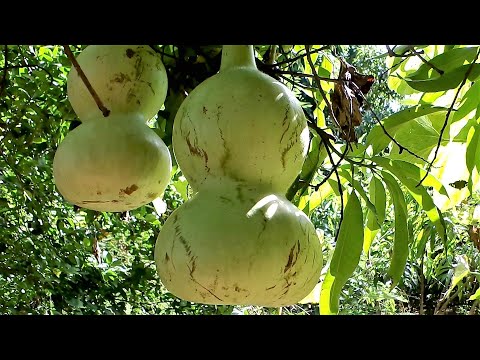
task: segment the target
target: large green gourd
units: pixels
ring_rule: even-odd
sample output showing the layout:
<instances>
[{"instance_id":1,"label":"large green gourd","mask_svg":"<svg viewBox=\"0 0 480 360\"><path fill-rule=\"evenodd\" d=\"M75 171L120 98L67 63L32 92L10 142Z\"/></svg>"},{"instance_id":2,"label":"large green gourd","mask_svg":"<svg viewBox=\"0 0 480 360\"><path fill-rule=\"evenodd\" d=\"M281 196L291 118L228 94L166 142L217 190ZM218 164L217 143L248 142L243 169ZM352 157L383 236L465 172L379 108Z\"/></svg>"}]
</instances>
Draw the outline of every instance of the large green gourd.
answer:
<instances>
[{"instance_id":1,"label":"large green gourd","mask_svg":"<svg viewBox=\"0 0 480 360\"><path fill-rule=\"evenodd\" d=\"M318 281L323 263L321 245L314 227L306 215L300 211L279 193L271 193L268 189L236 183L228 179L221 179L214 183L210 182L202 190L172 213L164 225L156 241L155 256L157 270L163 283L170 292L183 299L199 303L218 304L254 305L274 307L295 304L309 294Z\"/></svg>"},{"instance_id":2,"label":"large green gourd","mask_svg":"<svg viewBox=\"0 0 480 360\"><path fill-rule=\"evenodd\" d=\"M165 68L159 56L149 46L143 45L89 45L77 56L77 61L85 74L88 80L104 105L113 114L141 113L146 121L152 118L159 111L163 104L167 93L167 76ZM69 100L75 112L82 122L91 121L96 121L100 112L96 103L74 67L72 67L67 80L67 92Z\"/></svg>"},{"instance_id":3,"label":"large green gourd","mask_svg":"<svg viewBox=\"0 0 480 360\"><path fill-rule=\"evenodd\" d=\"M180 107L175 118L172 138L175 156L179 165L194 190L200 190L209 179L227 176L241 182L268 185L273 191L285 193L300 171L308 148L309 135L306 120L301 106L291 91L275 79L259 71L256 67L252 45L227 45L223 47L221 67L219 73L204 81L191 92Z\"/></svg>"},{"instance_id":4,"label":"large green gourd","mask_svg":"<svg viewBox=\"0 0 480 360\"><path fill-rule=\"evenodd\" d=\"M139 114L113 114L106 118L99 114L96 120L82 124L69 133L56 151L53 165L54 177L57 188L66 200L81 207L101 211L125 211L136 208L148 203L162 195L169 181L172 164L169 150L159 136L144 123L144 117Z\"/></svg>"}]
</instances>

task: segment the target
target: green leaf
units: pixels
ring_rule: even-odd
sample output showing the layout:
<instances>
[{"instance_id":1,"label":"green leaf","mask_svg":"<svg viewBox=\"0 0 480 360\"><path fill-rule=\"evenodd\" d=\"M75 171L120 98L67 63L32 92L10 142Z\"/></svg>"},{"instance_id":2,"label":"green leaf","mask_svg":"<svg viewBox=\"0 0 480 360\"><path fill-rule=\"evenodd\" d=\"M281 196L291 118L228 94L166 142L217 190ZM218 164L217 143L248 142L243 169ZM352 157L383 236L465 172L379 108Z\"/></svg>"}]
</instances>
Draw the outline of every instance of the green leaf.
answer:
<instances>
[{"instance_id":1,"label":"green leaf","mask_svg":"<svg viewBox=\"0 0 480 360\"><path fill-rule=\"evenodd\" d=\"M152 223L156 222L158 220L156 216L150 213L148 214L146 214L144 218L146 222Z\"/></svg>"},{"instance_id":2,"label":"green leaf","mask_svg":"<svg viewBox=\"0 0 480 360\"><path fill-rule=\"evenodd\" d=\"M453 275L451 284L446 294L445 293L445 298L447 298L451 292L460 282L463 279L470 274L469 264L468 263L468 259L466 255L460 255L456 257L457 262L454 267L454 273Z\"/></svg>"},{"instance_id":3,"label":"green leaf","mask_svg":"<svg viewBox=\"0 0 480 360\"><path fill-rule=\"evenodd\" d=\"M363 252L367 254L368 254L371 245L374 239L380 228L377 221L375 214L374 214L369 210L367 210L367 223L364 229L364 235Z\"/></svg>"},{"instance_id":4,"label":"green leaf","mask_svg":"<svg viewBox=\"0 0 480 360\"><path fill-rule=\"evenodd\" d=\"M364 238L363 251L367 254L372 242L379 230L381 225L384 221L385 217L386 201L386 196L385 189L382 182L373 175L369 187L369 192L370 200L374 205L376 210L376 214L369 210L367 210L367 223L364 232Z\"/></svg>"},{"instance_id":5,"label":"green leaf","mask_svg":"<svg viewBox=\"0 0 480 360\"><path fill-rule=\"evenodd\" d=\"M475 300L480 299L480 288L478 289L477 290L473 295L469 296L471 297L467 300Z\"/></svg>"},{"instance_id":6,"label":"green leaf","mask_svg":"<svg viewBox=\"0 0 480 360\"><path fill-rule=\"evenodd\" d=\"M432 65L444 72L448 72L464 65L465 61L472 62L479 47L464 47L462 48L456 48L442 53L428 60L428 64L424 63L419 67L417 71L409 75L410 80L423 80L431 78L440 77L440 73L431 66Z\"/></svg>"},{"instance_id":7,"label":"green leaf","mask_svg":"<svg viewBox=\"0 0 480 360\"><path fill-rule=\"evenodd\" d=\"M340 177L342 177L348 181L361 196L365 202L369 210L375 214L376 214L376 210L375 207L370 200L362 186L359 184L357 180L353 179L352 178L349 172L345 169L340 167L339 169L338 167L338 173ZM351 165L347 165L345 166L349 166Z\"/></svg>"},{"instance_id":8,"label":"green leaf","mask_svg":"<svg viewBox=\"0 0 480 360\"><path fill-rule=\"evenodd\" d=\"M341 224L335 249L330 264L328 271L322 284L320 299L320 314L338 314L339 300L341 290L358 265L363 245L363 215L360 202L354 190L349 194L345 207L343 220Z\"/></svg>"},{"instance_id":9,"label":"green leaf","mask_svg":"<svg viewBox=\"0 0 480 360\"><path fill-rule=\"evenodd\" d=\"M401 160L392 160L390 163L393 168L405 175L405 177L412 179L418 183L424 177L427 172L423 169L419 167L412 163ZM448 193L445 187L435 176L430 173L428 173L427 177L423 180L422 184L425 186L432 187L441 194L442 194L448 197Z\"/></svg>"},{"instance_id":10,"label":"green leaf","mask_svg":"<svg viewBox=\"0 0 480 360\"><path fill-rule=\"evenodd\" d=\"M476 124L475 126L471 128L468 134L467 138L466 161L466 165L469 172L468 187L470 194L473 194L473 179L478 177L478 175L480 172L480 124ZM474 174L474 169L476 171Z\"/></svg>"},{"instance_id":11,"label":"green leaf","mask_svg":"<svg viewBox=\"0 0 480 360\"><path fill-rule=\"evenodd\" d=\"M408 256L408 252L409 234L407 222L407 209L405 199L402 190L393 176L386 172L382 171L382 175L393 201L395 216L395 228L394 243L390 266L388 270L388 274L392 280L391 288L394 288L398 283L402 277Z\"/></svg>"},{"instance_id":12,"label":"green leaf","mask_svg":"<svg viewBox=\"0 0 480 360\"><path fill-rule=\"evenodd\" d=\"M172 184L175 188L175 189L182 197L184 201L188 200L188 194L187 189L188 183L185 177L184 176L180 176L178 180L172 182Z\"/></svg>"},{"instance_id":13,"label":"green leaf","mask_svg":"<svg viewBox=\"0 0 480 360\"><path fill-rule=\"evenodd\" d=\"M447 111L447 108L429 105L418 105L400 111L387 117L382 121L386 131L394 138L397 131L403 128L407 129L411 126L410 121L417 119L423 116L441 111ZM366 146L372 145L373 155L377 154L382 150L387 147L391 140L384 132L380 125L375 125L367 136L366 141Z\"/></svg>"},{"instance_id":14,"label":"green leaf","mask_svg":"<svg viewBox=\"0 0 480 360\"><path fill-rule=\"evenodd\" d=\"M377 214L377 219L380 226L384 222L385 218L386 200L386 194L385 189L382 182L375 176L373 176L369 188L369 193L371 201L373 202L377 211L376 216Z\"/></svg>"},{"instance_id":15,"label":"green leaf","mask_svg":"<svg viewBox=\"0 0 480 360\"><path fill-rule=\"evenodd\" d=\"M405 79L405 80L409 86L418 91L425 92L435 92L447 90L454 89L460 85L464 78L471 65L472 64L466 64L448 72L446 72L442 75L436 78L424 80L413 80ZM480 75L480 64L474 64L468 76L468 80L475 81Z\"/></svg>"},{"instance_id":16,"label":"green leaf","mask_svg":"<svg viewBox=\"0 0 480 360\"><path fill-rule=\"evenodd\" d=\"M480 102L480 82L475 82L468 90L463 96L464 100L462 104L458 109L453 115L452 123L462 119L475 109L476 109Z\"/></svg>"},{"instance_id":17,"label":"green leaf","mask_svg":"<svg viewBox=\"0 0 480 360\"><path fill-rule=\"evenodd\" d=\"M424 255L425 249L426 244L432 233L432 231L431 227L427 227L427 228L421 230L421 232L419 233L417 238L421 239L417 242L416 249L416 259L419 259Z\"/></svg>"},{"instance_id":18,"label":"green leaf","mask_svg":"<svg viewBox=\"0 0 480 360\"><path fill-rule=\"evenodd\" d=\"M435 205L432 198L422 185L417 187L418 181L413 180L404 175L400 168L392 166L391 161L385 158L375 156L372 160L395 175L406 187L412 196L425 212L427 216L434 225L437 232L444 243L446 243L446 230L443 221L442 215L439 209Z\"/></svg>"}]
</instances>

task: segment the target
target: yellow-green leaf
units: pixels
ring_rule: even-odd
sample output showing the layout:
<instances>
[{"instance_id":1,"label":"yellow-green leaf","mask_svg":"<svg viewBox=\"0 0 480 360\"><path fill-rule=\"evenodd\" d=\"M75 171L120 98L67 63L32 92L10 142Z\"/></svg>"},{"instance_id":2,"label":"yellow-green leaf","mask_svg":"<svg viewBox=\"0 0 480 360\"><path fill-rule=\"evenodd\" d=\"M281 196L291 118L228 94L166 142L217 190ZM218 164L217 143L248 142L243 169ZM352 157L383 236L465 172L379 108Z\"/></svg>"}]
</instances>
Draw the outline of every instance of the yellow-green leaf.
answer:
<instances>
[{"instance_id":1,"label":"yellow-green leaf","mask_svg":"<svg viewBox=\"0 0 480 360\"><path fill-rule=\"evenodd\" d=\"M360 202L354 190L353 189L347 199L344 211L344 216L340 228L336 245L328 271L322 283L320 297L320 314L334 314L338 313L339 305L339 299L341 290L353 273L359 262L363 244L363 215Z\"/></svg>"},{"instance_id":2,"label":"yellow-green leaf","mask_svg":"<svg viewBox=\"0 0 480 360\"><path fill-rule=\"evenodd\" d=\"M407 222L407 211L405 199L402 190L393 176L386 172L382 171L382 175L393 201L395 216L395 227L393 253L392 251L390 266L388 270L388 274L392 280L391 288L395 287L402 277L408 256L408 252L409 234Z\"/></svg>"}]
</instances>

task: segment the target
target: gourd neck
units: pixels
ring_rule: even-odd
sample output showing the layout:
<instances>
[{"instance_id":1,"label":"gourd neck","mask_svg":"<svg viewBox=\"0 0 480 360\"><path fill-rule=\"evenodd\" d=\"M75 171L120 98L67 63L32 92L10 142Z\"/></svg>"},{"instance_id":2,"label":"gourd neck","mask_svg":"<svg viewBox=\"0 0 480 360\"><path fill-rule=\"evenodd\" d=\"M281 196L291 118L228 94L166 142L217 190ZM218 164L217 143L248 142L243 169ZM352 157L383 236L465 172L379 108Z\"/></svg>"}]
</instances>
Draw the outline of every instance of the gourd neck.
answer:
<instances>
[{"instance_id":1,"label":"gourd neck","mask_svg":"<svg viewBox=\"0 0 480 360\"><path fill-rule=\"evenodd\" d=\"M224 71L232 68L239 67L257 68L254 55L253 45L223 45L221 62L220 71Z\"/></svg>"}]
</instances>

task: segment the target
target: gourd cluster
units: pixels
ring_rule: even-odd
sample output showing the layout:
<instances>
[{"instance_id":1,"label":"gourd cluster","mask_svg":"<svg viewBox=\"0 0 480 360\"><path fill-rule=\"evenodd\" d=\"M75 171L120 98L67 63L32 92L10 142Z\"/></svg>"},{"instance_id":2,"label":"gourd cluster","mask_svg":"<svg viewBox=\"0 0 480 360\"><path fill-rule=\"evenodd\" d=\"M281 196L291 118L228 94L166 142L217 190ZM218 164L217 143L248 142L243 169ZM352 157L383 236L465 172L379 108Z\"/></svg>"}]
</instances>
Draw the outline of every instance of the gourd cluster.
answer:
<instances>
[{"instance_id":1,"label":"gourd cluster","mask_svg":"<svg viewBox=\"0 0 480 360\"><path fill-rule=\"evenodd\" d=\"M180 298L198 303L273 306L284 306L296 303L310 293L318 281L323 263L321 245L314 227L306 215L287 200L284 195L301 170L309 145L309 132L302 108L290 90L273 78L259 71L255 63L253 45L224 45L220 71L196 87L183 102L176 115L173 127L173 148L177 163L196 194L171 214L160 231L155 248L155 260L158 274L168 290Z\"/></svg>"},{"instance_id":2,"label":"gourd cluster","mask_svg":"<svg viewBox=\"0 0 480 360\"><path fill-rule=\"evenodd\" d=\"M81 207L102 211L127 211L148 203L162 195L169 181L172 165L169 150L161 139L146 123L161 109L167 94L167 76L165 68L159 56L149 46L105 45L90 45L84 49L76 59L98 97L110 112L108 116L104 117L84 82L75 70L70 71L67 81L67 94L73 109L81 121L80 125L70 132L60 144L56 152L53 165L54 177L57 188L66 200Z\"/></svg>"}]
</instances>

